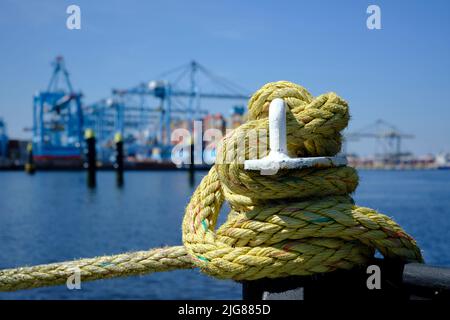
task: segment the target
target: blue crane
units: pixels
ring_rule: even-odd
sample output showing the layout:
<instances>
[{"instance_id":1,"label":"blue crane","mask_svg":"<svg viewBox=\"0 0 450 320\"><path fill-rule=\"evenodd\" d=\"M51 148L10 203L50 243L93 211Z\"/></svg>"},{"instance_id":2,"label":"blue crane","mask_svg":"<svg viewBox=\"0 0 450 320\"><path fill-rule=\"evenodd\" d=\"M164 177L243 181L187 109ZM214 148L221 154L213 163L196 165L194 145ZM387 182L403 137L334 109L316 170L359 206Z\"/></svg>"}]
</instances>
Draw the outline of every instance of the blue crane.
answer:
<instances>
[{"instance_id":1,"label":"blue crane","mask_svg":"<svg viewBox=\"0 0 450 320\"><path fill-rule=\"evenodd\" d=\"M65 66L63 57L57 56L53 63L53 72L49 83L47 89L36 93L33 98L33 148L35 160L40 160L51 161L57 159L68 159L81 160L83 135L83 120L81 100L82 96L81 92L75 92L70 81L69 74Z\"/></svg>"}]
</instances>

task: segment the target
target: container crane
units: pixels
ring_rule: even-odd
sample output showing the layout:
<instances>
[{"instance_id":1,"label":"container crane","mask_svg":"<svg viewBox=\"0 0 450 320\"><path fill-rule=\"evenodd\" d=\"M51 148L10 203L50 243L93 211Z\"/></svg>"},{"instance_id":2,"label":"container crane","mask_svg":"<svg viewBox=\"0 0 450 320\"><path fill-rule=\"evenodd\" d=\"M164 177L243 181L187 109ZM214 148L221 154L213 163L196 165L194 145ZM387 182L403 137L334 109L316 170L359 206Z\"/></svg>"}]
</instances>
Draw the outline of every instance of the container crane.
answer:
<instances>
[{"instance_id":1,"label":"container crane","mask_svg":"<svg viewBox=\"0 0 450 320\"><path fill-rule=\"evenodd\" d=\"M81 161L81 155L82 151L81 146L83 139L83 119L81 103L82 93L74 91L62 56L57 56L53 63L53 72L46 91L41 91L35 94L33 98L33 142L34 158L39 161L40 160L53 162L59 159Z\"/></svg>"},{"instance_id":2,"label":"container crane","mask_svg":"<svg viewBox=\"0 0 450 320\"><path fill-rule=\"evenodd\" d=\"M406 155L407 153L402 152L402 140L414 138L414 135L401 133L395 126L383 120L379 119L375 123L370 125L355 132L345 134L344 139L344 154L347 150L346 144L350 141L356 141L362 138L372 138L376 139L377 145L377 149L381 149L381 153L376 152L377 155L380 156L383 161L389 161L398 162L402 156Z\"/></svg>"}]
</instances>

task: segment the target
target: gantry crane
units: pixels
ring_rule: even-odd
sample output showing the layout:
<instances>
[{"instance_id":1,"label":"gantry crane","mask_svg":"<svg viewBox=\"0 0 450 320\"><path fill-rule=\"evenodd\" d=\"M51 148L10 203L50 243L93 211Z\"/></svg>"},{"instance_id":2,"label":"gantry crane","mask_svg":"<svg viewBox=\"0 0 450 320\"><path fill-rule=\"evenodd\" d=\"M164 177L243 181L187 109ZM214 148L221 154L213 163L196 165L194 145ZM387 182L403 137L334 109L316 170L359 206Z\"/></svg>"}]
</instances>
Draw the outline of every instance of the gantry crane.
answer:
<instances>
[{"instance_id":1,"label":"gantry crane","mask_svg":"<svg viewBox=\"0 0 450 320\"><path fill-rule=\"evenodd\" d=\"M124 136L128 151L142 147L148 151L148 146L158 146L166 156L172 147L170 139L173 120L177 118L187 120L189 132L193 132L192 121L209 111L201 108L201 99L225 99L238 101L247 100L249 96L244 89L224 78L216 75L199 63L193 61L189 63L163 73L158 76L156 80L149 81L128 89L113 89L111 97L100 101L84 108L85 122L96 130L104 145L108 145L112 139L114 132L120 132Z\"/></svg>"},{"instance_id":2,"label":"gantry crane","mask_svg":"<svg viewBox=\"0 0 450 320\"><path fill-rule=\"evenodd\" d=\"M375 138L377 143L375 155L381 158L381 160L393 162L398 162L402 156L406 155L406 153L402 152L402 139L410 139L415 137L413 135L401 133L395 126L383 120L379 119L374 123L355 132L348 133L344 135L344 154L347 150L346 144L350 141L356 141L362 138Z\"/></svg>"},{"instance_id":3,"label":"gantry crane","mask_svg":"<svg viewBox=\"0 0 450 320\"><path fill-rule=\"evenodd\" d=\"M70 159L81 160L81 146L83 139L83 121L81 101L82 93L74 91L70 80L69 75L64 63L63 57L57 56L53 63L53 72L46 91L41 91L35 94L33 100L33 145L34 157L38 160Z\"/></svg>"}]
</instances>

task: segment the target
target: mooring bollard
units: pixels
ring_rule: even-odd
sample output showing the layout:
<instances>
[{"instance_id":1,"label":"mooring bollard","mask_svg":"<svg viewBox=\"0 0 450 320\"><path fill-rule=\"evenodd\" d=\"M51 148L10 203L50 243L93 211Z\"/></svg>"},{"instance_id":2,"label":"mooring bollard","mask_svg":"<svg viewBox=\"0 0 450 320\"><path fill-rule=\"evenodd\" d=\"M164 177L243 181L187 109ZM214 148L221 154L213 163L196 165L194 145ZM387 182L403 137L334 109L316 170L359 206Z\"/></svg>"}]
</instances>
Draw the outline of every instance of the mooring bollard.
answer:
<instances>
[{"instance_id":1,"label":"mooring bollard","mask_svg":"<svg viewBox=\"0 0 450 320\"><path fill-rule=\"evenodd\" d=\"M341 270L308 276L291 276L284 278L271 279L267 278L250 281L243 281L243 300L339 300L344 299L348 301L361 298L391 300L424 299L433 299L444 300L450 298L450 269L437 268L418 263L405 264L396 260L374 258L365 266L349 270ZM286 134L286 107L283 99L274 99L271 103L269 109L269 135L270 151L268 155L262 159L246 160L243 167L247 170L259 170L261 175L274 175L281 169L294 169L314 167L336 167L346 165L346 158L341 156L323 157L291 158L287 155Z\"/></svg>"},{"instance_id":2,"label":"mooring bollard","mask_svg":"<svg viewBox=\"0 0 450 320\"><path fill-rule=\"evenodd\" d=\"M114 138L115 144L115 161L114 166L116 173L116 181L118 187L123 186L124 182L124 161L123 140L122 136L120 132L117 132Z\"/></svg>"},{"instance_id":3,"label":"mooring bollard","mask_svg":"<svg viewBox=\"0 0 450 320\"><path fill-rule=\"evenodd\" d=\"M261 175L274 175L281 169L295 169L313 167L319 165L323 167L332 166L339 166L346 165L346 158L341 156L329 157L292 158L287 154L286 127L286 109L285 102L281 99L277 98L270 103L269 110L269 139L270 151L268 155L262 159L246 160L243 167L247 170L259 170ZM321 287L319 294L323 296L323 292L335 292L331 294L339 297L339 293L329 290L337 285L341 289L347 287L351 281L357 279L353 276L349 276L339 270L339 274L337 278L328 275L324 275L326 281L320 280L322 278L318 276L304 277L294 276L276 279L263 279L243 282L243 300L304 300L305 296L315 296L319 287ZM339 281L345 278L344 282Z\"/></svg>"},{"instance_id":4,"label":"mooring bollard","mask_svg":"<svg viewBox=\"0 0 450 320\"><path fill-rule=\"evenodd\" d=\"M36 169L34 162L33 155L33 149L31 141L27 146L27 160L25 164L25 171L29 174L34 174Z\"/></svg>"},{"instance_id":5,"label":"mooring bollard","mask_svg":"<svg viewBox=\"0 0 450 320\"><path fill-rule=\"evenodd\" d=\"M96 187L96 141L94 131L91 129L87 129L85 132L85 141L86 145L85 150L85 158L84 167L87 171L87 181L88 187Z\"/></svg>"}]
</instances>

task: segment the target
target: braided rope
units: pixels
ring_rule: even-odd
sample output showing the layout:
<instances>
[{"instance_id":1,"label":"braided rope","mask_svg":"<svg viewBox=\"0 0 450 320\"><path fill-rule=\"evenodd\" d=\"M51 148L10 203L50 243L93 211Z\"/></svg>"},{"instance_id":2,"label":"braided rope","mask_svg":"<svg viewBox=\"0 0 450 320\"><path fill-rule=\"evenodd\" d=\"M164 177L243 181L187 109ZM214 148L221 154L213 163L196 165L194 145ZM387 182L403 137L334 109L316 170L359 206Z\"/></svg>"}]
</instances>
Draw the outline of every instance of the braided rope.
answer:
<instances>
[{"instance_id":1,"label":"braided rope","mask_svg":"<svg viewBox=\"0 0 450 320\"><path fill-rule=\"evenodd\" d=\"M147 274L162 271L167 271L179 269L188 269L193 267L191 258L186 253L184 246L175 246L164 248L154 249L147 251L140 251L136 252L71 261L30 267L24 267L0 271L0 291L12 291L48 286L65 284L68 278L73 275L75 271L79 272L80 277L82 281L86 281L118 277Z\"/></svg>"},{"instance_id":2,"label":"braided rope","mask_svg":"<svg viewBox=\"0 0 450 320\"><path fill-rule=\"evenodd\" d=\"M195 191L186 209L182 227L184 246L171 247L75 261L0 271L0 291L9 291L64 283L77 266L83 281L198 267L204 272L218 278L241 280L251 280L267 277L272 278L328 272L338 269L347 269L366 264L377 249L386 257L410 261L423 261L420 251L415 242L400 226L386 216L371 209L356 206L349 195L356 189L358 182L357 172L351 167L313 168L297 170L283 170L272 176L264 176L243 169L243 161L256 152L259 158L267 155L267 150L249 142L255 130L263 132L262 143L268 134L268 110L270 102L276 98L283 98L289 109L287 113L287 136L289 154L293 156L332 156L339 152L341 145L341 131L349 124L348 104L334 93L328 93L314 98L304 87L284 81L267 84L255 93L249 101L249 120L221 141L216 162ZM228 201L232 209L226 222L215 231L218 215L224 201ZM239 148L242 143L245 147L243 154Z\"/></svg>"}]
</instances>

